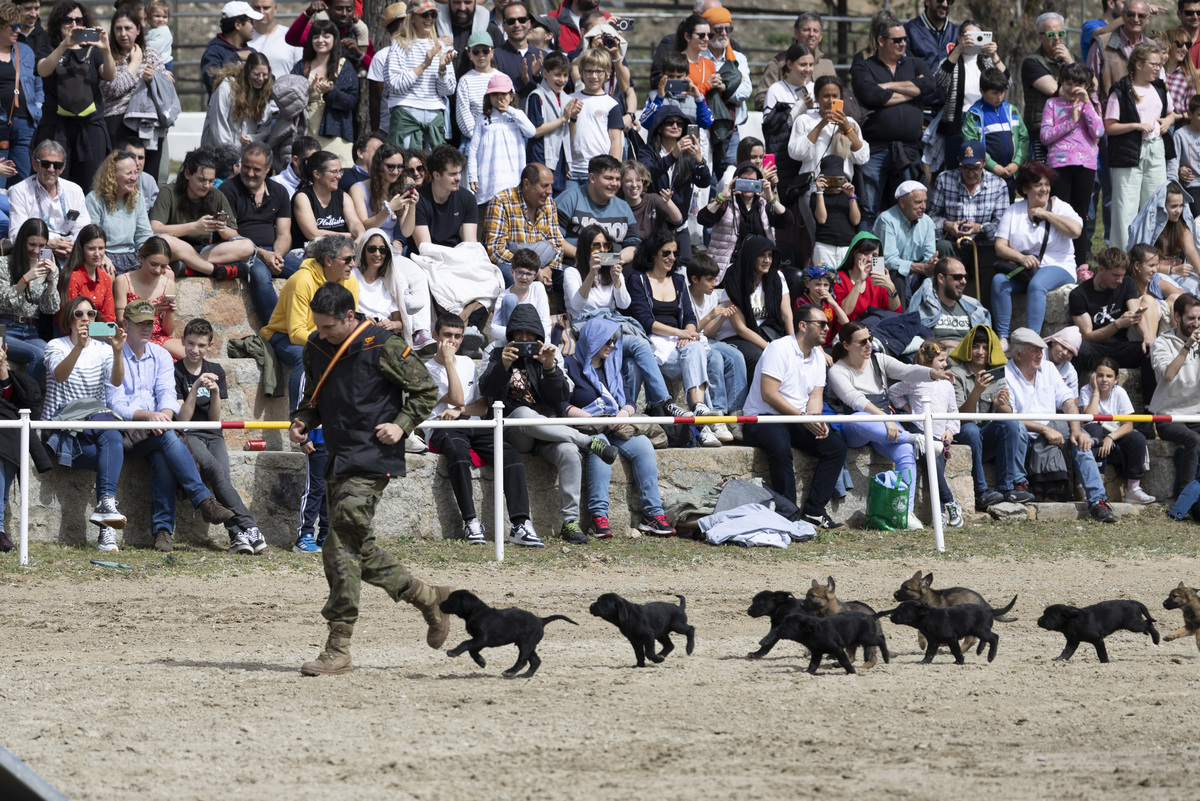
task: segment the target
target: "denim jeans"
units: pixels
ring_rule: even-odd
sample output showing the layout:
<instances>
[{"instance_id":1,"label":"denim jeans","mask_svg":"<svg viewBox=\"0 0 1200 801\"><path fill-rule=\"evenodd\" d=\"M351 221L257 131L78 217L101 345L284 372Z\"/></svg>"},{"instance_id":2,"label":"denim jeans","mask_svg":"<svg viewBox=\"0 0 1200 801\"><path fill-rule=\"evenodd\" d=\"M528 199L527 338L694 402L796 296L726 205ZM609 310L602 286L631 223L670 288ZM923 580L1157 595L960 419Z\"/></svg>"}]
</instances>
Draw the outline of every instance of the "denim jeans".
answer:
<instances>
[{"instance_id":1,"label":"denim jeans","mask_svg":"<svg viewBox=\"0 0 1200 801\"><path fill-rule=\"evenodd\" d=\"M995 323L995 330L999 337L1009 337L1012 311L1012 295L1027 293L1025 326L1040 334L1045 315L1046 299L1048 292L1072 282L1074 277L1064 269L1056 266L1047 266L1037 269L1027 285L1006 278L1004 273L999 272L993 277L992 288L993 319Z\"/></svg>"},{"instance_id":2,"label":"denim jeans","mask_svg":"<svg viewBox=\"0 0 1200 801\"><path fill-rule=\"evenodd\" d=\"M894 463L896 472L915 488L917 481L916 463L913 445L907 442L889 442L886 421L880 416L858 411L854 416L870 419L872 421L841 423L842 430L847 446L857 448L869 444L875 452ZM912 490L909 494L909 510L911 513L917 492Z\"/></svg>"},{"instance_id":3,"label":"denim jeans","mask_svg":"<svg viewBox=\"0 0 1200 801\"><path fill-rule=\"evenodd\" d=\"M651 404L668 400L670 396L651 346L647 340L639 336L623 336L619 339L622 345L623 373L626 389L626 401L633 405L644 382L646 386L646 403Z\"/></svg>"},{"instance_id":4,"label":"denim jeans","mask_svg":"<svg viewBox=\"0 0 1200 801\"><path fill-rule=\"evenodd\" d=\"M12 186L28 177L31 173L30 150L35 131L35 127L31 120L21 114L13 119L10 137L10 147L6 150L0 150L0 157L11 160L16 167L17 173L12 178L0 177L0 187ZM12 232L14 239L17 232Z\"/></svg>"},{"instance_id":5,"label":"denim jeans","mask_svg":"<svg viewBox=\"0 0 1200 801\"><path fill-rule=\"evenodd\" d=\"M745 358L738 349L730 345L710 339L708 345L710 349L708 356L709 396L714 409L729 412L742 409L748 393L748 385Z\"/></svg>"},{"instance_id":6,"label":"denim jeans","mask_svg":"<svg viewBox=\"0 0 1200 801\"><path fill-rule=\"evenodd\" d=\"M162 530L173 532L176 508L176 488L180 486L193 505L197 507L212 494L203 483L191 453L174 431L169 430L157 436L149 436L129 450L131 456L145 458L152 470L151 502L152 534Z\"/></svg>"},{"instance_id":7,"label":"denim jeans","mask_svg":"<svg viewBox=\"0 0 1200 801\"><path fill-rule=\"evenodd\" d=\"M996 489L1001 492L1014 489L1015 484L1026 482L1025 463L1029 441L1027 429L1018 421L991 421L981 425L964 421L956 438L957 442L968 445L971 449L972 459L972 475L976 496L988 490L984 474L983 464L994 459L996 463Z\"/></svg>"},{"instance_id":8,"label":"denim jeans","mask_svg":"<svg viewBox=\"0 0 1200 801\"><path fill-rule=\"evenodd\" d=\"M102 430L94 443L80 443L81 451L73 460L71 466L91 470L97 473L96 488L96 497L97 501L104 497L116 497L117 487L125 455L122 433L118 429Z\"/></svg>"},{"instance_id":9,"label":"denim jeans","mask_svg":"<svg viewBox=\"0 0 1200 801\"><path fill-rule=\"evenodd\" d=\"M660 366L663 377L670 380L681 380L686 391L708 384L707 361L704 346L698 342L693 342L674 349L667 361Z\"/></svg>"},{"instance_id":10,"label":"denim jeans","mask_svg":"<svg viewBox=\"0 0 1200 801\"><path fill-rule=\"evenodd\" d=\"M539 457L557 468L560 493L561 515L563 524L579 519L580 497L582 482L582 462L581 451L586 451L592 439L574 426L553 426L511 428L505 435L507 443L521 453L531 453L536 447ZM541 418L540 414L528 407L515 408L507 417L511 419Z\"/></svg>"},{"instance_id":11,"label":"denim jeans","mask_svg":"<svg viewBox=\"0 0 1200 801\"><path fill-rule=\"evenodd\" d=\"M47 343L38 336L37 326L26 323L8 322L6 340L8 352L8 358L15 363L26 365L27 374L41 385L44 372L44 354Z\"/></svg>"},{"instance_id":12,"label":"denim jeans","mask_svg":"<svg viewBox=\"0 0 1200 801\"><path fill-rule=\"evenodd\" d=\"M612 444L631 465L634 480L644 515L652 516L665 514L658 486L657 464L653 446L646 436L639 435L626 440L600 435L602 439ZM586 458L586 479L587 503L591 516L609 516L609 488L612 468L596 455L590 452Z\"/></svg>"},{"instance_id":13,"label":"denim jeans","mask_svg":"<svg viewBox=\"0 0 1200 801\"><path fill-rule=\"evenodd\" d=\"M265 263L257 255L251 265L249 275L249 291L252 303L263 325L268 323L277 303L278 298L272 282L273 276ZM278 278L286 279L293 275L298 267L299 262L285 260L284 266Z\"/></svg>"},{"instance_id":14,"label":"denim jeans","mask_svg":"<svg viewBox=\"0 0 1200 801\"><path fill-rule=\"evenodd\" d=\"M1083 451L1077 448L1072 444L1068 434L1065 438L1065 446L1068 450L1068 455L1073 459L1078 480L1082 484L1087 502L1091 504L1101 500L1107 500L1102 476L1099 470L1092 450Z\"/></svg>"},{"instance_id":15,"label":"denim jeans","mask_svg":"<svg viewBox=\"0 0 1200 801\"><path fill-rule=\"evenodd\" d=\"M273 332L269 340L281 362L291 368L289 379L289 395L290 411L298 410L301 399L300 385L303 374L302 358L303 346L293 344L287 334L280 332Z\"/></svg>"}]
</instances>

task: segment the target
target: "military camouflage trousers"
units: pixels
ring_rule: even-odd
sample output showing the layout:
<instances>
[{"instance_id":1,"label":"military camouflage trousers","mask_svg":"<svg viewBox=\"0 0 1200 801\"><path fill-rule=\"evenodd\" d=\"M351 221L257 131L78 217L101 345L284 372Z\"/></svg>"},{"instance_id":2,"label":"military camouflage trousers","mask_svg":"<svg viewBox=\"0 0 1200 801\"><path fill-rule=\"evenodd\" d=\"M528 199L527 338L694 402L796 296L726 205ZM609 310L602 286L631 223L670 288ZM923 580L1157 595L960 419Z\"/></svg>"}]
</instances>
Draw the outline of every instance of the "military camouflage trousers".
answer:
<instances>
[{"instance_id":1,"label":"military camouflage trousers","mask_svg":"<svg viewBox=\"0 0 1200 801\"><path fill-rule=\"evenodd\" d=\"M388 478L357 475L327 478L327 498L330 521L329 533L322 547L323 566L329 587L329 598L322 611L323 617L330 622L354 624L358 617L362 581L382 588L396 602L414 581L407 568L394 557L378 546L372 532L372 523L377 504L388 483Z\"/></svg>"}]
</instances>

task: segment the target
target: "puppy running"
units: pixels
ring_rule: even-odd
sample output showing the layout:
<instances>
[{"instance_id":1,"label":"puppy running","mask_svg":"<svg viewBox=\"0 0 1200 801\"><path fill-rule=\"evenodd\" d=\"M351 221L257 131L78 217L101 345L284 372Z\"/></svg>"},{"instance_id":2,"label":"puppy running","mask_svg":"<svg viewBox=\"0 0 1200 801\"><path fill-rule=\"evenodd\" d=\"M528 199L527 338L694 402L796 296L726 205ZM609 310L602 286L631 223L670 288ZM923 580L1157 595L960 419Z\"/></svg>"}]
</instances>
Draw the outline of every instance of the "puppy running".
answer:
<instances>
[{"instance_id":1,"label":"puppy running","mask_svg":"<svg viewBox=\"0 0 1200 801\"><path fill-rule=\"evenodd\" d=\"M1177 588L1173 589L1163 603L1163 607L1168 610L1181 609L1183 614L1184 622L1184 627L1170 633L1163 638L1167 642L1188 636L1194 636L1198 648L1200 648L1200 596L1197 589L1186 587L1182 581Z\"/></svg>"},{"instance_id":2,"label":"puppy running","mask_svg":"<svg viewBox=\"0 0 1200 801\"><path fill-rule=\"evenodd\" d=\"M919 569L911 578L903 582L893 596L897 602L917 601L935 608L943 609L962 604L976 604L991 608L981 594L967 588L953 587L937 590L932 589L933 573L923 575ZM969 649L975 642L974 638L968 637L960 644L963 650ZM924 636L919 633L918 638L919 646L924 650L927 646ZM999 622L1014 622L1018 618L996 617Z\"/></svg>"},{"instance_id":3,"label":"puppy running","mask_svg":"<svg viewBox=\"0 0 1200 801\"><path fill-rule=\"evenodd\" d=\"M470 638L447 652L447 656L456 657L467 651L478 666L485 667L487 663L480 653L480 649L516 644L518 648L518 660L512 667L502 673L506 677L513 677L525 664L529 666L523 677L532 677L542 663L535 650L543 637L545 624L557 620L579 625L564 615L554 615L542 618L519 608L494 609L468 590L454 590L439 606L442 612L462 618Z\"/></svg>"},{"instance_id":4,"label":"puppy running","mask_svg":"<svg viewBox=\"0 0 1200 801\"><path fill-rule=\"evenodd\" d=\"M810 651L810 663L807 672L814 674L824 653L833 656L848 673L855 673L849 655L859 646L879 649L886 664L891 659L885 639L878 629L878 622L873 616L855 612L844 612L827 617L818 617L805 613L788 615L774 631L778 639L789 639L805 645ZM828 649L836 643L841 643L842 650L835 653Z\"/></svg>"},{"instance_id":5,"label":"puppy running","mask_svg":"<svg viewBox=\"0 0 1200 801\"><path fill-rule=\"evenodd\" d=\"M801 606L805 611L820 617L828 617L845 612L856 612L874 616L875 610L865 603L858 601L841 602L836 596L835 590L836 584L833 577L829 576L824 586L814 579ZM874 647L868 646L863 649L864 662L859 669L869 669L877 664L877 652ZM851 645L847 654L850 661L854 662L857 646ZM883 637L882 624L873 618L878 636Z\"/></svg>"},{"instance_id":6,"label":"puppy running","mask_svg":"<svg viewBox=\"0 0 1200 801\"><path fill-rule=\"evenodd\" d=\"M985 643L989 646L987 662L993 661L997 651L999 638L992 630L993 621L1011 610L1017 599L1015 595L1008 605L1001 609L995 609L983 604L959 604L943 609L912 600L903 601L896 609L878 613L877 617L890 616L894 624L911 626L920 632L927 644L922 664L930 664L941 645L947 645L957 664L966 663L958 640L970 637L972 643L978 638L977 655L982 654Z\"/></svg>"},{"instance_id":7,"label":"puppy running","mask_svg":"<svg viewBox=\"0 0 1200 801\"><path fill-rule=\"evenodd\" d=\"M685 610L686 600L683 595L676 595L680 602L678 606L665 602L653 602L645 604L635 604L614 593L605 593L589 606L590 613L616 626L633 647L637 667L644 667L646 657L658 664L675 648L669 635L673 633L686 635L686 654L692 654L694 647L694 627L688 624ZM661 653L655 654L655 640L662 645Z\"/></svg>"},{"instance_id":8,"label":"puppy running","mask_svg":"<svg viewBox=\"0 0 1200 801\"><path fill-rule=\"evenodd\" d=\"M1109 600L1081 608L1057 603L1046 608L1036 624L1041 628L1062 633L1066 638L1066 645L1062 653L1053 661L1069 660L1082 641L1094 645L1100 663L1109 663L1104 638L1120 630L1149 634L1154 644L1159 645L1160 637L1146 606L1137 601L1123 600Z\"/></svg>"},{"instance_id":9,"label":"puppy running","mask_svg":"<svg viewBox=\"0 0 1200 801\"><path fill-rule=\"evenodd\" d=\"M758 659L769 653L779 639L777 629L788 615L804 612L803 602L788 591L761 591L754 596L747 615L755 618L766 616L770 618L771 628L767 635L760 642L759 650L749 653L747 658Z\"/></svg>"}]
</instances>

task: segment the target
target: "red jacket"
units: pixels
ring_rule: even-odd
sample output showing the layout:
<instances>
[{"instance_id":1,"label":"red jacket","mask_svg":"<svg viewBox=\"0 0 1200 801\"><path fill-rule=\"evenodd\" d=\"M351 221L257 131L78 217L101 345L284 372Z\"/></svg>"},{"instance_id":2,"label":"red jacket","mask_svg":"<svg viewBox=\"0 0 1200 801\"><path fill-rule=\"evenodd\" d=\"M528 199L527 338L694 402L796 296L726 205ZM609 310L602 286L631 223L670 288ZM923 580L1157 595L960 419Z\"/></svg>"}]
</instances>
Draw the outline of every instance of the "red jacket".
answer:
<instances>
[{"instance_id":1,"label":"red jacket","mask_svg":"<svg viewBox=\"0 0 1200 801\"><path fill-rule=\"evenodd\" d=\"M580 46L582 38L582 32L574 28L569 26L567 22L559 18L562 9L567 6L570 0L564 0L559 8L547 15L559 21L561 30L558 40L558 46L561 51L568 54L572 53ZM612 16L605 11L605 17L608 18Z\"/></svg>"},{"instance_id":2,"label":"red jacket","mask_svg":"<svg viewBox=\"0 0 1200 801\"><path fill-rule=\"evenodd\" d=\"M295 19L285 34L285 42L296 47L302 47L307 42L311 25L311 11L306 8ZM375 51L372 43L369 40L361 60L361 66L364 70L368 68L374 56ZM361 0L356 0L356 13L361 20ZM349 30L339 30L341 37L346 38L349 34Z\"/></svg>"}]
</instances>

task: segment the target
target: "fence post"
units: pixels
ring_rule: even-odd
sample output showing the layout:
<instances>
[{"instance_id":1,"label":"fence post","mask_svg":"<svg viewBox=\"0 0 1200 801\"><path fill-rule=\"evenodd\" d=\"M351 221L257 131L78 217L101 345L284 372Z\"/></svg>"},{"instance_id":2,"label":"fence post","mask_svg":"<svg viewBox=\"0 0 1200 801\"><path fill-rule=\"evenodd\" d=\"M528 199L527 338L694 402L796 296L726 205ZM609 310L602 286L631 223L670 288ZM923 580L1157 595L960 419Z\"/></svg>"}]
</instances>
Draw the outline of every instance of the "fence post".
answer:
<instances>
[{"instance_id":1,"label":"fence post","mask_svg":"<svg viewBox=\"0 0 1200 801\"><path fill-rule=\"evenodd\" d=\"M936 549L941 553L945 550L940 492L937 476L936 455L933 443L941 441L935 439L933 435L933 426L934 422L931 409L927 404L924 411L925 417L924 425L925 449L929 482L929 492L932 510L932 519L934 531Z\"/></svg>"},{"instance_id":2,"label":"fence post","mask_svg":"<svg viewBox=\"0 0 1200 801\"><path fill-rule=\"evenodd\" d=\"M504 489L503 416L504 406L501 401L496 401L493 405L494 427L493 461L494 489L494 538L495 554L497 561L503 561L504 555L505 524L504 507Z\"/></svg>"},{"instance_id":3,"label":"fence post","mask_svg":"<svg viewBox=\"0 0 1200 801\"><path fill-rule=\"evenodd\" d=\"M21 422L20 435L20 450L19 473L20 495L19 550L19 565L28 566L29 499L29 463L30 425L31 409L20 409L19 413Z\"/></svg>"}]
</instances>

